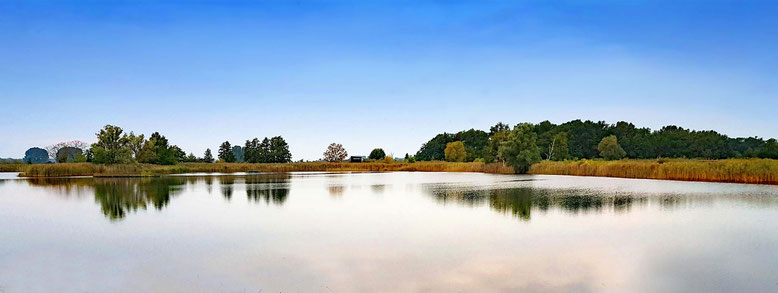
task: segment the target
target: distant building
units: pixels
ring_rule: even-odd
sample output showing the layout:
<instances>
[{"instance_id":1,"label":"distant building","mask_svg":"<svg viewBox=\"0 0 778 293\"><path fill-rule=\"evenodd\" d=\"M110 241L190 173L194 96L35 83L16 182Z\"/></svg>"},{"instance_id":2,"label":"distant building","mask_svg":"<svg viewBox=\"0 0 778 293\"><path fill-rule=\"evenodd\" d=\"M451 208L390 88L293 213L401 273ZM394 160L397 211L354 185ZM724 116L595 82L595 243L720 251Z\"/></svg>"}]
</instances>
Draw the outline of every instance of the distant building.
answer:
<instances>
[{"instance_id":1,"label":"distant building","mask_svg":"<svg viewBox=\"0 0 778 293\"><path fill-rule=\"evenodd\" d=\"M351 156L349 161L353 163L359 163L364 162L366 157L364 156Z\"/></svg>"}]
</instances>

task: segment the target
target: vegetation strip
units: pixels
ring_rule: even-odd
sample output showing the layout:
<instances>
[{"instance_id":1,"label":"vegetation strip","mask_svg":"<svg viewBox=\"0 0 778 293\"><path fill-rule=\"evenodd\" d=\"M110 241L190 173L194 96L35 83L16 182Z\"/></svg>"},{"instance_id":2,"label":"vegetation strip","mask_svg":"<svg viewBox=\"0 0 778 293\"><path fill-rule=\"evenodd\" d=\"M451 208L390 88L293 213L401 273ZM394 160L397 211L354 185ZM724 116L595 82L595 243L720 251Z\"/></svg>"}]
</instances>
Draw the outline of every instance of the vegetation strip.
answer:
<instances>
[{"instance_id":1,"label":"vegetation strip","mask_svg":"<svg viewBox=\"0 0 778 293\"><path fill-rule=\"evenodd\" d=\"M467 163L435 162L395 163L340 163L306 162L299 163L258 164L246 163L182 163L175 165L132 164L114 164L110 165L86 163L38 164L16 164L16 171L21 172L20 176L27 177L94 176L98 177L139 176L156 176L168 174L201 173L265 172L327 171L349 171L372 172L405 171L440 172L475 172L505 174L514 174L513 168L497 163L489 164L473 162Z\"/></svg>"},{"instance_id":2,"label":"vegetation strip","mask_svg":"<svg viewBox=\"0 0 778 293\"><path fill-rule=\"evenodd\" d=\"M744 183L757 184L778 184L778 160L768 159L737 159L715 160L695 160L681 159L663 160L630 160L608 161L591 160L569 161L544 161L531 167L529 173L534 174L563 175L613 177L693 181Z\"/></svg>"}]
</instances>

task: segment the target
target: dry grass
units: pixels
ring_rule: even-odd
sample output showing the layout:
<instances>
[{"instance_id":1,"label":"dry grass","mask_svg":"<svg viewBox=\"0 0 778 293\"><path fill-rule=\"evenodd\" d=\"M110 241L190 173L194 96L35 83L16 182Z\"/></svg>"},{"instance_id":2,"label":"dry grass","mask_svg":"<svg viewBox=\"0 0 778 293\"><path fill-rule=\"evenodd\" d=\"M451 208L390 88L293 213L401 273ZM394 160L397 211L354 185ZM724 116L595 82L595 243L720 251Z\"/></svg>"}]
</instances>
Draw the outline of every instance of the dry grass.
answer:
<instances>
[{"instance_id":1,"label":"dry grass","mask_svg":"<svg viewBox=\"0 0 778 293\"><path fill-rule=\"evenodd\" d=\"M655 179L719 182L750 183L755 184L778 184L778 160L766 159L736 159L714 160L689 160L683 159L661 160L630 160L608 161L594 161L590 160L555 162L551 161L546 161L533 165L529 171L533 174L592 176Z\"/></svg>"},{"instance_id":2,"label":"dry grass","mask_svg":"<svg viewBox=\"0 0 778 293\"><path fill-rule=\"evenodd\" d=\"M182 163L177 165L167 166L144 164L127 164L105 165L85 163L43 164L23 165L18 171L22 172L22 177L50 177L73 176L97 176L101 177L114 176L154 176L166 174L197 173L267 172L323 171L346 171L369 172L404 171L445 172L474 172L512 174L514 169L500 164L468 163L455 163L434 161L436 162L395 163L372 162L368 163L326 163L320 162L268 164L230 163Z\"/></svg>"},{"instance_id":3,"label":"dry grass","mask_svg":"<svg viewBox=\"0 0 778 293\"><path fill-rule=\"evenodd\" d=\"M24 165L19 163L0 163L0 172L19 172Z\"/></svg>"}]
</instances>

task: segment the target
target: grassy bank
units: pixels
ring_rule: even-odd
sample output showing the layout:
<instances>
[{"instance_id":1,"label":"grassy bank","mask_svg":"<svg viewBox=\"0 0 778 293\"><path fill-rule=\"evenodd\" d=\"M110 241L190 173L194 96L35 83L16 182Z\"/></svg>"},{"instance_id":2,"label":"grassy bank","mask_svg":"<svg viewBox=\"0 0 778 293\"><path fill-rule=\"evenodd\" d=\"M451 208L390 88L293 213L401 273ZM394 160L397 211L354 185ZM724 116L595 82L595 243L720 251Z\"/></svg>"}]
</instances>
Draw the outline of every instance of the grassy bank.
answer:
<instances>
[{"instance_id":1,"label":"grassy bank","mask_svg":"<svg viewBox=\"0 0 778 293\"><path fill-rule=\"evenodd\" d=\"M106 165L85 163L46 164L20 165L16 171L22 172L21 176L28 177L88 176L106 177L111 176L155 176L167 174L198 173L266 172L322 171L361 171L365 172L404 171L445 172L472 172L512 174L514 169L501 164L467 163L437 162L395 163L330 163L316 162L272 164L226 163L183 163L168 166L144 164L126 164Z\"/></svg>"},{"instance_id":2,"label":"grassy bank","mask_svg":"<svg viewBox=\"0 0 778 293\"><path fill-rule=\"evenodd\" d=\"M590 160L555 162L551 161L546 161L533 165L530 170L530 174L592 176L674 180L742 183L763 184L778 184L778 160L766 159L736 159L714 160L695 160L675 159L673 160L630 160L608 161L594 161Z\"/></svg>"}]
</instances>

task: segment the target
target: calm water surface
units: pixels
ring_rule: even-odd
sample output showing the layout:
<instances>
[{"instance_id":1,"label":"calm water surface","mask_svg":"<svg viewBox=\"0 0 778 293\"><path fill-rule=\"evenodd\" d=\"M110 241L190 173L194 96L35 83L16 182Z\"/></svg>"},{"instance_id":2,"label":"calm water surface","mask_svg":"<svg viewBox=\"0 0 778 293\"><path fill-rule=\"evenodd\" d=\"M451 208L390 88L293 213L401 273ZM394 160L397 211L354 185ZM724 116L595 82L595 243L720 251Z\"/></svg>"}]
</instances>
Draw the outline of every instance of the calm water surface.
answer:
<instances>
[{"instance_id":1,"label":"calm water surface","mask_svg":"<svg viewBox=\"0 0 778 293\"><path fill-rule=\"evenodd\" d=\"M469 292L516 291L633 292L778 292L778 187L770 186L580 177L398 172L394 173L320 173L192 175L147 179L89 178L67 179L15 179L13 174L0 174L0 292Z\"/></svg>"}]
</instances>

